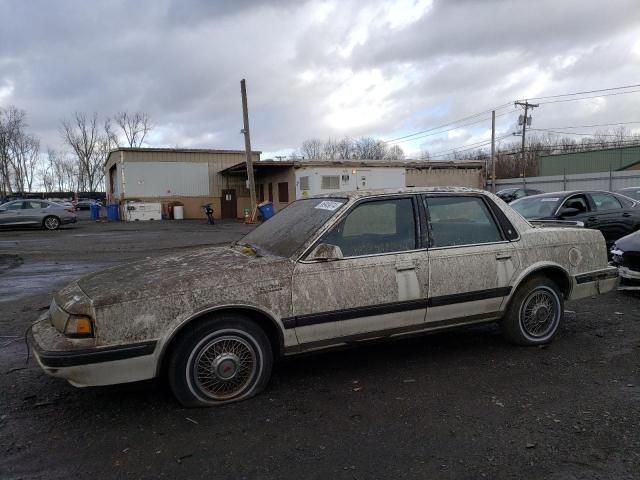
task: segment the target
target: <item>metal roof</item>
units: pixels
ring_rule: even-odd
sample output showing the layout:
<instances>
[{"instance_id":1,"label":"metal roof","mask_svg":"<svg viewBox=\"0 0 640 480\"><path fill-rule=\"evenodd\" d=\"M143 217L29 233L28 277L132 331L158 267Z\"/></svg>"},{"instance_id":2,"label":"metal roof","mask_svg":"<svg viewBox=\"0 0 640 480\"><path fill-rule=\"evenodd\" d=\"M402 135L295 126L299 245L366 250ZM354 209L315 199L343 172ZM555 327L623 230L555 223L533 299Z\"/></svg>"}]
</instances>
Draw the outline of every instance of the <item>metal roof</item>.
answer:
<instances>
[{"instance_id":1,"label":"metal roof","mask_svg":"<svg viewBox=\"0 0 640 480\"><path fill-rule=\"evenodd\" d=\"M484 161L424 161L416 160L396 161L374 160L287 160L283 161L271 160L261 160L253 164L255 170L276 168L291 168L321 167L370 168L407 168L411 169L448 168L465 168L480 169L484 167ZM246 162L241 162L221 171L222 174L229 174L246 172Z\"/></svg>"}]
</instances>

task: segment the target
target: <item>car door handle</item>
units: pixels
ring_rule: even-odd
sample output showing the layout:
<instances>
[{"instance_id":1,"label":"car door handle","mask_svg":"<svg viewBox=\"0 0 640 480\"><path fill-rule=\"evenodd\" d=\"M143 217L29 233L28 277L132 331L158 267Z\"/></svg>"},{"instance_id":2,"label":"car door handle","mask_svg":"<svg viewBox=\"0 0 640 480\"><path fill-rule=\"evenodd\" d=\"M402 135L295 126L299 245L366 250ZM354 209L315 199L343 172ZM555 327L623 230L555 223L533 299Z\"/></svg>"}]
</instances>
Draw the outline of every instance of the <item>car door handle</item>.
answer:
<instances>
[{"instance_id":1,"label":"car door handle","mask_svg":"<svg viewBox=\"0 0 640 480\"><path fill-rule=\"evenodd\" d=\"M396 271L402 271L415 270L416 266L414 262L412 261L401 261L396 263Z\"/></svg>"},{"instance_id":2,"label":"car door handle","mask_svg":"<svg viewBox=\"0 0 640 480\"><path fill-rule=\"evenodd\" d=\"M631 215L630 213L626 212L621 215L624 217L630 217Z\"/></svg>"},{"instance_id":3,"label":"car door handle","mask_svg":"<svg viewBox=\"0 0 640 480\"><path fill-rule=\"evenodd\" d=\"M589 217L588 216L587 221L592 222L596 222L597 220L597 218L595 217Z\"/></svg>"},{"instance_id":4,"label":"car door handle","mask_svg":"<svg viewBox=\"0 0 640 480\"><path fill-rule=\"evenodd\" d=\"M506 260L511 258L512 256L510 253L502 252L498 253L496 253L495 258L498 260Z\"/></svg>"}]
</instances>

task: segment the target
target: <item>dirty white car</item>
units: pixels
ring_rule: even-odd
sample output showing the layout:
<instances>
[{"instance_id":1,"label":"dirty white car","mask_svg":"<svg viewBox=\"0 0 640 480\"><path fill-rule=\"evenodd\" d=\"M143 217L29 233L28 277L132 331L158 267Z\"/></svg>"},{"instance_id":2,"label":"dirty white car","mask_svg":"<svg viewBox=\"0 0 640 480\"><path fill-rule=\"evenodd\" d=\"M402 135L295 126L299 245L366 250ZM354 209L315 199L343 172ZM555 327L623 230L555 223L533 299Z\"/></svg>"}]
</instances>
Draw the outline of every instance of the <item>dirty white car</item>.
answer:
<instances>
[{"instance_id":1,"label":"dirty white car","mask_svg":"<svg viewBox=\"0 0 640 480\"><path fill-rule=\"evenodd\" d=\"M506 339L520 345L539 345L553 340L563 316L563 302L610 291L617 285L617 270L608 266L604 239L599 231L579 228L536 228L495 196L484 191L461 188L434 188L342 193L296 201L232 246L207 248L128 264L84 277L56 294L48 312L32 328L32 342L39 363L48 374L64 378L76 386L115 384L166 375L177 399L186 406L214 405L245 399L261 391L268 383L275 357L365 341L499 320Z\"/></svg>"}]
</instances>

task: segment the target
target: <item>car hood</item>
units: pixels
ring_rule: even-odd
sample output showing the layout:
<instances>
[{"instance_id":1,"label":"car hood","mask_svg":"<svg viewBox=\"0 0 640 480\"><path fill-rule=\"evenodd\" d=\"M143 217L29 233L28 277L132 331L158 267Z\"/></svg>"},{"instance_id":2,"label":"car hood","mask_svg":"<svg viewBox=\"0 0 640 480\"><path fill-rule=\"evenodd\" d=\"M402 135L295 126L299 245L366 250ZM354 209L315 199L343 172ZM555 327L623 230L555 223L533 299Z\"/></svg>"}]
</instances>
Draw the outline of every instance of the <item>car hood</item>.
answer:
<instances>
[{"instance_id":1,"label":"car hood","mask_svg":"<svg viewBox=\"0 0 640 480\"><path fill-rule=\"evenodd\" d=\"M230 247L207 247L180 254L173 254L155 258L151 258L122 265L85 276L78 281L78 286L92 302L94 307L156 297L167 296L181 292L222 287L228 285L249 284L256 280L260 271L267 272L276 278L279 271L283 276L289 268L278 268L280 264L290 263L290 259L274 256L254 256L243 253L238 249Z\"/></svg>"},{"instance_id":2,"label":"car hood","mask_svg":"<svg viewBox=\"0 0 640 480\"><path fill-rule=\"evenodd\" d=\"M630 251L640 252L640 231L630 234L615 241L615 246L624 252L632 252Z\"/></svg>"}]
</instances>

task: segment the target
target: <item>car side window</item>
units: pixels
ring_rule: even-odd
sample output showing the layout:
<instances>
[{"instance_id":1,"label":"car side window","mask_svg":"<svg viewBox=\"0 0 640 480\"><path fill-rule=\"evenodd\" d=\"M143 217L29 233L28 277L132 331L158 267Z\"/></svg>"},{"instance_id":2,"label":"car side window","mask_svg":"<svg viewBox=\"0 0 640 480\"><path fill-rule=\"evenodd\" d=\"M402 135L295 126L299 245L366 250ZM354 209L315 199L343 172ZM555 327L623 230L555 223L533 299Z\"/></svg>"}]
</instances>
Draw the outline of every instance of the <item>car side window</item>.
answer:
<instances>
[{"instance_id":1,"label":"car side window","mask_svg":"<svg viewBox=\"0 0 640 480\"><path fill-rule=\"evenodd\" d=\"M19 202L15 202L7 204L5 207L8 210L21 210L23 207L23 202L21 201L17 201Z\"/></svg>"},{"instance_id":2,"label":"car side window","mask_svg":"<svg viewBox=\"0 0 640 480\"><path fill-rule=\"evenodd\" d=\"M617 209L621 209L622 206L619 200L613 195L605 193L590 193L591 197L595 205L595 209L598 211Z\"/></svg>"},{"instance_id":3,"label":"car side window","mask_svg":"<svg viewBox=\"0 0 640 480\"><path fill-rule=\"evenodd\" d=\"M27 209L37 209L46 208L47 205L42 202L36 201L27 201L25 202L24 203L24 208Z\"/></svg>"},{"instance_id":4,"label":"car side window","mask_svg":"<svg viewBox=\"0 0 640 480\"><path fill-rule=\"evenodd\" d=\"M503 240L501 233L484 201L480 197L466 196L434 196L425 198L425 205L428 211L431 242L431 247L441 247L489 243Z\"/></svg>"},{"instance_id":5,"label":"car side window","mask_svg":"<svg viewBox=\"0 0 640 480\"><path fill-rule=\"evenodd\" d=\"M572 196L565 200L564 204L563 204L562 208L574 208L580 211L580 213L585 213L589 211L588 203L586 197L582 195L576 195Z\"/></svg>"},{"instance_id":6,"label":"car side window","mask_svg":"<svg viewBox=\"0 0 640 480\"><path fill-rule=\"evenodd\" d=\"M373 200L358 205L331 231L320 242L339 246L344 257L388 253L416 249L416 228L413 201L409 198Z\"/></svg>"}]
</instances>

